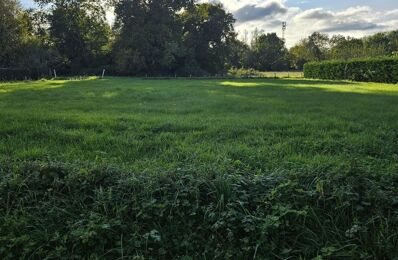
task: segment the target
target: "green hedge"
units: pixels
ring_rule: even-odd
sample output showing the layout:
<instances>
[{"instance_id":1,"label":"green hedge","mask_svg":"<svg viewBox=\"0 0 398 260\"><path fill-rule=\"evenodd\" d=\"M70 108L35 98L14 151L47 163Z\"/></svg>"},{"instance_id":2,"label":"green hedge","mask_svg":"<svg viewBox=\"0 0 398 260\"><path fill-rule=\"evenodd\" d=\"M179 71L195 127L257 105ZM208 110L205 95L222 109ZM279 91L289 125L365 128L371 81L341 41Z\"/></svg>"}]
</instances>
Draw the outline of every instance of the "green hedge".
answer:
<instances>
[{"instance_id":1,"label":"green hedge","mask_svg":"<svg viewBox=\"0 0 398 260\"><path fill-rule=\"evenodd\" d=\"M205 172L201 173L189 168L155 174L122 172L116 168L67 165L56 163L12 163L3 162L0 166L0 259L9 259L162 259L314 259L392 259L398 256L398 175L366 174L354 164L340 173L297 173L282 171L257 176L236 162L227 174Z\"/></svg>"},{"instance_id":2,"label":"green hedge","mask_svg":"<svg viewBox=\"0 0 398 260\"><path fill-rule=\"evenodd\" d=\"M398 83L398 58L374 58L372 59L359 59L347 61L335 61L313 62L305 64L304 69L304 76L307 78L311 78L335 80L349 80L369 82Z\"/></svg>"}]
</instances>

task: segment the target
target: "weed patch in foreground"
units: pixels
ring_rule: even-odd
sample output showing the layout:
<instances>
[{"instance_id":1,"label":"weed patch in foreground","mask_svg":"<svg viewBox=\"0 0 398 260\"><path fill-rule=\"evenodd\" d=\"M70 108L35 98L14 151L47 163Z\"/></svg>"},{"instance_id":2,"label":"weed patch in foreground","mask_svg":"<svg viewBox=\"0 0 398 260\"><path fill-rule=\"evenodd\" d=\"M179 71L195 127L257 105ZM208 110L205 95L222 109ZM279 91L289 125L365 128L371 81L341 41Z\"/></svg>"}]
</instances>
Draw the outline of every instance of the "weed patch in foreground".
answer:
<instances>
[{"instance_id":1,"label":"weed patch in foreground","mask_svg":"<svg viewBox=\"0 0 398 260\"><path fill-rule=\"evenodd\" d=\"M304 175L292 172L280 172L257 176L250 173L238 174L240 165L236 162L229 170L230 174L223 175L179 169L174 172L161 172L153 175L122 172L110 167L85 167L55 163L26 163L16 169L12 167L1 167L0 184L0 254L3 258L105 258L114 259L125 257L137 259L158 258L168 259L185 257L215 259L233 258L237 259L302 257L309 258L318 256L355 258L390 259L397 256L398 236L398 175L377 176L363 174L352 165L340 173L332 174L314 174Z\"/></svg>"}]
</instances>

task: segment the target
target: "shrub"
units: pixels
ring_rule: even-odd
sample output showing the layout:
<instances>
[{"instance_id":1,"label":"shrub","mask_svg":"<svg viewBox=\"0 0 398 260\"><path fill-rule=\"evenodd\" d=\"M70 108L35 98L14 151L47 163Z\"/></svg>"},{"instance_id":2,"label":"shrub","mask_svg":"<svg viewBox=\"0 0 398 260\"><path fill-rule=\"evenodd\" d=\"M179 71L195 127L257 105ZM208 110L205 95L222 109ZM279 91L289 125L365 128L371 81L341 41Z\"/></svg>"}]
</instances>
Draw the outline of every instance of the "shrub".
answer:
<instances>
[{"instance_id":1,"label":"shrub","mask_svg":"<svg viewBox=\"0 0 398 260\"><path fill-rule=\"evenodd\" d=\"M41 78L46 75L46 74L41 71L28 69L10 68L0 68L0 81L8 81L29 80L37 80Z\"/></svg>"},{"instance_id":2,"label":"shrub","mask_svg":"<svg viewBox=\"0 0 398 260\"><path fill-rule=\"evenodd\" d=\"M32 80L37 80L41 78L53 77L53 71L47 71L49 72L33 69L6 68L0 68L0 81L9 81ZM106 76L113 75L115 71L111 68L106 66L105 67L93 68L76 69L66 68L62 68L56 69L57 77L59 80L65 77L78 76L101 76L104 68L106 69Z\"/></svg>"},{"instance_id":3,"label":"shrub","mask_svg":"<svg viewBox=\"0 0 398 260\"><path fill-rule=\"evenodd\" d=\"M307 78L313 78L335 80L349 80L369 82L398 83L398 58L372 58L370 59L358 59L347 61L335 61L313 62L305 64L304 69L304 76Z\"/></svg>"},{"instance_id":4,"label":"shrub","mask_svg":"<svg viewBox=\"0 0 398 260\"><path fill-rule=\"evenodd\" d=\"M241 68L239 69L235 68L231 68L228 72L228 75L234 77L250 78L253 77L261 77L261 72L257 71L253 69L245 69Z\"/></svg>"},{"instance_id":5,"label":"shrub","mask_svg":"<svg viewBox=\"0 0 398 260\"><path fill-rule=\"evenodd\" d=\"M390 259L398 256L398 175L367 175L354 165L343 172L334 174L278 172L274 174L256 175L247 170L237 161L231 166L229 174L211 173L199 173L192 169L178 169L174 172L161 172L155 175L122 172L115 168L68 165L57 163L0 163L0 259L30 258L111 259L123 258L134 259L230 259L309 258Z\"/></svg>"}]
</instances>

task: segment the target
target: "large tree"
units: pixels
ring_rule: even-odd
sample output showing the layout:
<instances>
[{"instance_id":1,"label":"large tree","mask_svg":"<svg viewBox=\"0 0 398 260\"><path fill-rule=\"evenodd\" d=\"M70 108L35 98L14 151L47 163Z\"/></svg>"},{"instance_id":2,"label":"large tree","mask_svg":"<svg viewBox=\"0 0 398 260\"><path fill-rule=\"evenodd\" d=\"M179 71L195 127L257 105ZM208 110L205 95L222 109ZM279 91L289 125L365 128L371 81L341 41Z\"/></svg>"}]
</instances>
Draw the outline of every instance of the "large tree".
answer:
<instances>
[{"instance_id":1,"label":"large tree","mask_svg":"<svg viewBox=\"0 0 398 260\"><path fill-rule=\"evenodd\" d=\"M252 45L252 67L258 70L265 71L278 71L285 70L289 68L288 54L288 50L286 49L284 41L277 36L276 33L271 33L269 34L263 34L259 36L255 40Z\"/></svg>"},{"instance_id":2,"label":"large tree","mask_svg":"<svg viewBox=\"0 0 398 260\"><path fill-rule=\"evenodd\" d=\"M231 14L227 13L220 4L195 4L193 0L114 0L116 19L115 23L116 41L114 47L114 59L117 70L123 74L131 74L168 75L176 73L180 75L215 73L219 73L224 70L228 58L230 43L235 37L233 26L234 20Z\"/></svg>"},{"instance_id":3,"label":"large tree","mask_svg":"<svg viewBox=\"0 0 398 260\"><path fill-rule=\"evenodd\" d=\"M289 53L291 64L293 68L301 70L305 63L312 61L321 61L327 59L330 46L330 42L329 37L325 34L315 32L307 38L302 40L290 49Z\"/></svg>"},{"instance_id":4,"label":"large tree","mask_svg":"<svg viewBox=\"0 0 398 260\"><path fill-rule=\"evenodd\" d=\"M330 40L330 49L328 57L330 59L340 60L341 59L345 60L355 58L360 58L366 55L364 51L364 44L362 40L354 38L341 36L342 35L335 35L337 36L333 36Z\"/></svg>"},{"instance_id":5,"label":"large tree","mask_svg":"<svg viewBox=\"0 0 398 260\"><path fill-rule=\"evenodd\" d=\"M102 65L104 62L105 56L109 49L110 28L106 20L105 9L102 1L80 0L34 0L45 7L46 16L49 29L49 36L52 43L59 52L63 58L61 66L75 72L83 68L91 68Z\"/></svg>"},{"instance_id":6,"label":"large tree","mask_svg":"<svg viewBox=\"0 0 398 260\"><path fill-rule=\"evenodd\" d=\"M184 53L184 49L181 40L182 24L179 18L179 13L184 9L190 9L193 3L192 0L114 0L116 19L114 28L116 32L116 41L114 47L114 59L118 70L124 74L153 74L158 75L171 73L177 68Z\"/></svg>"},{"instance_id":7,"label":"large tree","mask_svg":"<svg viewBox=\"0 0 398 260\"><path fill-rule=\"evenodd\" d=\"M221 4L214 4L207 3L195 5L193 8L187 10L181 15L184 22L183 37L183 42L188 54L186 59L187 67L195 69L195 65L197 65L197 71L213 74L220 73L224 71L231 50L230 48L232 44L236 43L236 35L233 27L235 20L232 14L226 12Z\"/></svg>"},{"instance_id":8,"label":"large tree","mask_svg":"<svg viewBox=\"0 0 398 260\"><path fill-rule=\"evenodd\" d=\"M250 54L250 47L243 41L241 41L235 38L234 38L229 41L229 48L228 67L231 68L243 68L249 65L248 63L248 59Z\"/></svg>"},{"instance_id":9,"label":"large tree","mask_svg":"<svg viewBox=\"0 0 398 260\"><path fill-rule=\"evenodd\" d=\"M0 67L5 67L14 66L18 58L17 54L23 40L23 25L21 19L23 13L18 1L16 0L1 0L0 3Z\"/></svg>"}]
</instances>

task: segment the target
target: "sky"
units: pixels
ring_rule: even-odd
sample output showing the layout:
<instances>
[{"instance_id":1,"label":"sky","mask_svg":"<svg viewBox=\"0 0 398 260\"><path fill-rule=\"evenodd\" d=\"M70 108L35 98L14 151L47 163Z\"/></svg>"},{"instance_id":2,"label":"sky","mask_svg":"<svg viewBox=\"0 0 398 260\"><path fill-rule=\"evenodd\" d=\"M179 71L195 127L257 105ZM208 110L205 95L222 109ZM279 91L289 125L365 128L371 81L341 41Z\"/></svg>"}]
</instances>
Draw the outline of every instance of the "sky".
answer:
<instances>
[{"instance_id":1,"label":"sky","mask_svg":"<svg viewBox=\"0 0 398 260\"><path fill-rule=\"evenodd\" d=\"M287 46L291 47L300 40L306 37L315 31L326 33L330 35L341 34L346 36L361 37L381 31L398 30L398 0L198 0L201 2L221 2L229 12L233 13L237 20L235 27L239 34L242 40L247 30L249 40L250 34L255 28L266 33L276 32L281 38L282 34L282 22L287 21L286 40ZM21 0L23 7L34 7L33 0ZM110 19L112 19L112 15L109 15Z\"/></svg>"}]
</instances>

